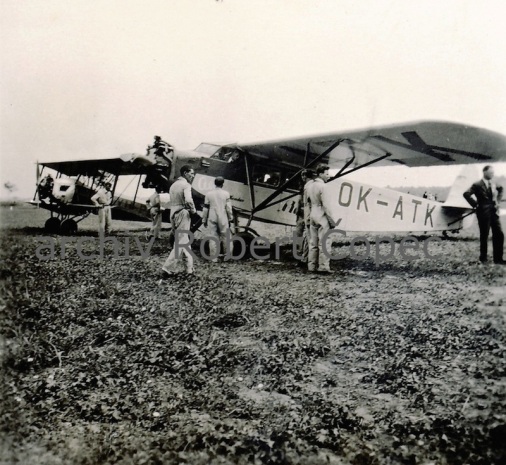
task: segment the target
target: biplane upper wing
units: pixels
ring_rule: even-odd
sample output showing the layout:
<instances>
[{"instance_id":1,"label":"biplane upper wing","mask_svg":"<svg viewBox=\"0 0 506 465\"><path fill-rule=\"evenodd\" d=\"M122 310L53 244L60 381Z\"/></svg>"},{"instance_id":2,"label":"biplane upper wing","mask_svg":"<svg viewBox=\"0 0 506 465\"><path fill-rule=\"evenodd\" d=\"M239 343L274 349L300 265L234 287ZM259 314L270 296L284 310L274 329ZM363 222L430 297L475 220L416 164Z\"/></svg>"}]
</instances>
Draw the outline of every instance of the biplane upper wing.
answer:
<instances>
[{"instance_id":1,"label":"biplane upper wing","mask_svg":"<svg viewBox=\"0 0 506 465\"><path fill-rule=\"evenodd\" d=\"M133 154L128 154L120 157L104 159L95 159L68 161L48 162L39 163L41 165L53 169L67 176L81 176L95 177L104 172L119 176L124 175L137 175L146 173L142 164L135 163L135 159L140 156Z\"/></svg>"},{"instance_id":2,"label":"biplane upper wing","mask_svg":"<svg viewBox=\"0 0 506 465\"><path fill-rule=\"evenodd\" d=\"M291 165L305 166L309 162L325 152L330 152L321 160L333 167L341 166L345 163L353 161L354 165L362 165L377 160L374 166L395 164L413 167L477 163L489 163L506 161L506 136L484 129L456 123L426 121L409 123L355 131L344 132L249 144L241 144L240 148L253 156L267 158Z\"/></svg>"}]
</instances>

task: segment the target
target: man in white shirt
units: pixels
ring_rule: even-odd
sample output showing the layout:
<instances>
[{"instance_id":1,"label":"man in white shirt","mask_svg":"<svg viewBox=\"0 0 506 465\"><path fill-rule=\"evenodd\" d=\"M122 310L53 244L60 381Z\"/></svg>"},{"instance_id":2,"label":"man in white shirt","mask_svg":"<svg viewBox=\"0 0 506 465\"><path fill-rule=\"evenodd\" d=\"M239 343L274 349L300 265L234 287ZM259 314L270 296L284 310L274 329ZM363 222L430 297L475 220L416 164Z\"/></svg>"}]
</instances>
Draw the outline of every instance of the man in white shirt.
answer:
<instances>
[{"instance_id":1,"label":"man in white shirt","mask_svg":"<svg viewBox=\"0 0 506 465\"><path fill-rule=\"evenodd\" d=\"M295 229L295 237L302 237L302 241L299 245L297 251L298 256L302 257L298 265L300 267L307 267L309 248L309 228L305 226L308 222L306 216L309 207L307 205L307 190L309 186L313 181L314 173L311 169L302 170L301 177L303 186L302 187L296 214L297 217Z\"/></svg>"},{"instance_id":2,"label":"man in white shirt","mask_svg":"<svg viewBox=\"0 0 506 465\"><path fill-rule=\"evenodd\" d=\"M233 220L232 206L229 192L223 189L224 181L224 177L218 176L214 182L216 187L207 193L204 200L203 221L204 227L209 227L209 233L218 238L223 247L225 255L228 253L226 239L226 233L230 228L230 224ZM219 253L216 241L210 239L209 244L211 261L217 262Z\"/></svg>"},{"instance_id":3,"label":"man in white shirt","mask_svg":"<svg viewBox=\"0 0 506 465\"><path fill-rule=\"evenodd\" d=\"M191 223L191 214L195 214L196 210L191 191L191 183L196 175L194 171L189 165L183 165L180 170L181 175L171 186L169 192L170 196L171 218L171 223L175 239L175 244L162 268L163 272L168 276L176 272L180 272L182 266L187 274L194 274L193 259L193 255L183 246L190 243L190 238L188 233L183 231L190 231ZM180 256L176 257L176 249Z\"/></svg>"},{"instance_id":4,"label":"man in white shirt","mask_svg":"<svg viewBox=\"0 0 506 465\"><path fill-rule=\"evenodd\" d=\"M147 203L152 221L152 224L150 229L149 238L153 237L154 239L158 239L160 232L162 224L162 214L160 198L160 191L159 187L156 187L154 192L149 198L146 203Z\"/></svg>"},{"instance_id":5,"label":"man in white shirt","mask_svg":"<svg viewBox=\"0 0 506 465\"><path fill-rule=\"evenodd\" d=\"M323 243L329 229L335 227L335 223L330 215L330 211L323 198L323 193L325 182L330 178L328 165L319 165L316 169L316 179L306 188L306 224L309 228L309 241L308 270L326 274L331 273L330 266L330 247L326 247L327 253L325 253L325 249Z\"/></svg>"},{"instance_id":6,"label":"man in white shirt","mask_svg":"<svg viewBox=\"0 0 506 465\"><path fill-rule=\"evenodd\" d=\"M111 189L112 185L107 181L102 187L98 189L97 193L93 196L91 198L92 203L101 208L98 210L99 228L99 234L102 235L109 234L112 222L111 213L112 194Z\"/></svg>"}]
</instances>

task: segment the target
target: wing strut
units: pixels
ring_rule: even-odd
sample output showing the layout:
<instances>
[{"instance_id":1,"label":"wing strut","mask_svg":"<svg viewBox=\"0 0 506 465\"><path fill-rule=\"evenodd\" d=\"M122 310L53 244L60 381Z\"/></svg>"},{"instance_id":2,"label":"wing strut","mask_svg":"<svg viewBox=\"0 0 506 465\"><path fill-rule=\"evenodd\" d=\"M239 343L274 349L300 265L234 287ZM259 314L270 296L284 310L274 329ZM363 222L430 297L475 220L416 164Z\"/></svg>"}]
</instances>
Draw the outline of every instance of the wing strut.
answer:
<instances>
[{"instance_id":1,"label":"wing strut","mask_svg":"<svg viewBox=\"0 0 506 465\"><path fill-rule=\"evenodd\" d=\"M352 152L352 156L350 160L347 162L345 164L339 171L338 173L328 180L331 181L341 176L344 170L346 169L355 161L356 155L354 147L351 144L349 145Z\"/></svg>"},{"instance_id":2,"label":"wing strut","mask_svg":"<svg viewBox=\"0 0 506 465\"><path fill-rule=\"evenodd\" d=\"M250 166L248 162L248 155L246 151L246 160L247 180L250 189L251 213L247 223L247 228L251 224L254 214L260 211L270 207L293 197L300 195L299 192L291 194L281 199L277 199L275 202L270 202L277 197L292 183L294 179L298 178L303 170L308 169L313 166L328 155L331 152L342 142L339 139L323 152L302 167L284 183L258 205L256 207L255 203L253 185L250 174ZM306 160L310 153L310 145L308 142L305 160Z\"/></svg>"},{"instance_id":3,"label":"wing strut","mask_svg":"<svg viewBox=\"0 0 506 465\"><path fill-rule=\"evenodd\" d=\"M338 173L328 180L327 182L330 182L340 177L341 177L345 176L353 172L371 165L391 156L391 153L386 153L386 154L382 156L370 161L363 164L343 173L344 170L353 162L355 158L355 154L353 154L353 156Z\"/></svg>"},{"instance_id":4,"label":"wing strut","mask_svg":"<svg viewBox=\"0 0 506 465\"><path fill-rule=\"evenodd\" d=\"M116 204L116 203L120 198L133 181L137 178L136 177L135 175L128 183L120 194L116 197L111 204L112 205ZM113 195L116 189L116 184L115 182L113 193ZM140 179L142 175L139 175L139 181L140 183ZM117 181L117 176L116 179ZM138 189L138 186L137 187Z\"/></svg>"},{"instance_id":5,"label":"wing strut","mask_svg":"<svg viewBox=\"0 0 506 465\"><path fill-rule=\"evenodd\" d=\"M113 202L111 203L114 203L114 197L117 185L118 180L118 176L116 173L114 183L112 190L112 196Z\"/></svg>"},{"instance_id":6,"label":"wing strut","mask_svg":"<svg viewBox=\"0 0 506 465\"><path fill-rule=\"evenodd\" d=\"M339 140L331 145L331 146L311 161L306 165L302 167L283 184L279 187L270 195L259 204L259 205L252 209L252 213L268 208L273 205L270 201L279 196L279 194L285 190L292 182L295 179L299 177L301 173L304 169L308 169L313 166L326 156L331 152L340 144L341 140ZM298 193L294 195L300 195Z\"/></svg>"},{"instance_id":7,"label":"wing strut","mask_svg":"<svg viewBox=\"0 0 506 465\"><path fill-rule=\"evenodd\" d=\"M140 175L139 174L139 179L137 184L135 193L134 198L132 204L136 204L135 203L137 196L141 180L142 176Z\"/></svg>"},{"instance_id":8,"label":"wing strut","mask_svg":"<svg viewBox=\"0 0 506 465\"><path fill-rule=\"evenodd\" d=\"M246 173L247 177L247 181L249 188L250 199L250 203L252 211L253 213L255 206L255 198L253 185L251 177L251 169L250 165L249 154L246 152L244 152L245 156ZM248 222L248 227L251 222L251 218Z\"/></svg>"}]
</instances>

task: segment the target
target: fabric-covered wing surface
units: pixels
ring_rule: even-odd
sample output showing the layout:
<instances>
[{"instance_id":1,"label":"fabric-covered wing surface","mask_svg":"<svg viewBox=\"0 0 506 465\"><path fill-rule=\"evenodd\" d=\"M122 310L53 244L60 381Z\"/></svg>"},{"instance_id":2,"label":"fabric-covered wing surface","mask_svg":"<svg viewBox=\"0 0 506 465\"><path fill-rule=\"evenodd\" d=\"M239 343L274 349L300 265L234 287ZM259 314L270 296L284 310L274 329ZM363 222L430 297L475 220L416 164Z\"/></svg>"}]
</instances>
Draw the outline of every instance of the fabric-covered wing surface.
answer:
<instances>
[{"instance_id":1,"label":"fabric-covered wing surface","mask_svg":"<svg viewBox=\"0 0 506 465\"><path fill-rule=\"evenodd\" d=\"M461 124L442 122L415 122L411 123L362 130L336 133L273 141L262 143L244 144L239 147L252 155L274 160L291 165L299 165L304 164L323 152L336 142L341 141L338 147L333 150L326 161L334 168L355 157L354 164L361 165L389 153L389 157L376 164L379 165L399 164L411 167L480 163L489 163L506 161L506 139L504 135L487 130Z\"/></svg>"},{"instance_id":2,"label":"fabric-covered wing surface","mask_svg":"<svg viewBox=\"0 0 506 465\"><path fill-rule=\"evenodd\" d=\"M77 176L79 175L91 177L99 176L103 172L105 172L116 175L134 175L146 173L142 168L142 167L135 163L123 161L120 157L115 158L86 160L67 161L40 163L41 165L55 170L69 176Z\"/></svg>"}]
</instances>

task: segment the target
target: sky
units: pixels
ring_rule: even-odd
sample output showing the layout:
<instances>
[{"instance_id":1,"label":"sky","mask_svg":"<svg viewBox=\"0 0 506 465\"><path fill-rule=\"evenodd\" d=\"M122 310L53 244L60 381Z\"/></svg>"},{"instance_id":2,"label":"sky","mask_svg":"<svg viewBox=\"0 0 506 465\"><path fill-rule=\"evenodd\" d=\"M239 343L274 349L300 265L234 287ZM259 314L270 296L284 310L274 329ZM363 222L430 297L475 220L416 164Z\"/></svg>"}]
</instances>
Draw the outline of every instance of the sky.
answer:
<instances>
[{"instance_id":1,"label":"sky","mask_svg":"<svg viewBox=\"0 0 506 465\"><path fill-rule=\"evenodd\" d=\"M31 197L35 184L35 162L112 157L131 152L144 153L156 133L178 148L193 149L201 142L242 143L308 135L420 120L439 120L465 123L506 134L506 5L503 1L451 0L310 0L83 0L0 0L0 181L15 183L19 197ZM377 185L451 185L459 170L455 167L409 169L401 168L378 168L359 174L358 179ZM506 175L506 163L496 166L496 173Z\"/></svg>"}]
</instances>

